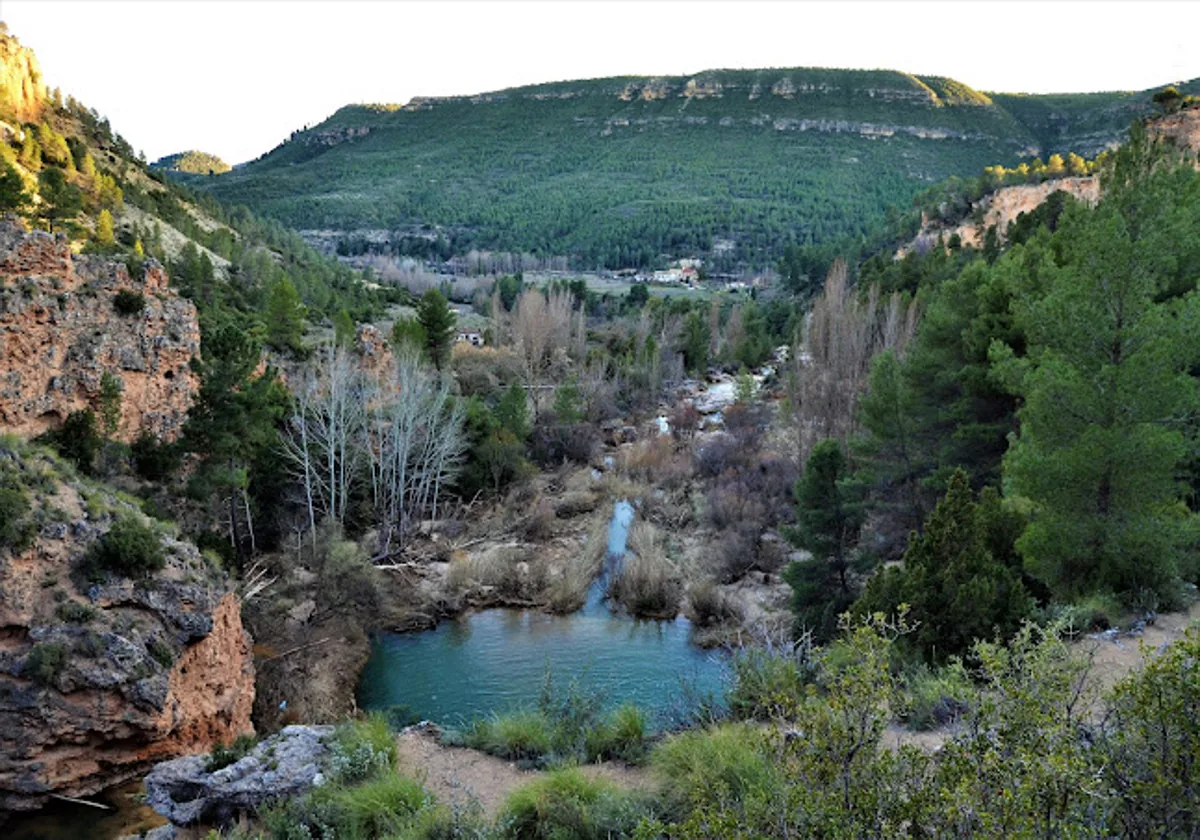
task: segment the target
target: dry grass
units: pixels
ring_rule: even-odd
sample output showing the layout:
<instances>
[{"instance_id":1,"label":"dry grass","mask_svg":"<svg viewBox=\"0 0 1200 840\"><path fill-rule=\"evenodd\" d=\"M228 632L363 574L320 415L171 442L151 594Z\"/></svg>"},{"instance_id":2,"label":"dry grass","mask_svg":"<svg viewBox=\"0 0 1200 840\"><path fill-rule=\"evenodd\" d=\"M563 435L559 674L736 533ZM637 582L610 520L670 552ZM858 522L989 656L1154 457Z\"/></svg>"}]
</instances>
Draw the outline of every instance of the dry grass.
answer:
<instances>
[{"instance_id":1,"label":"dry grass","mask_svg":"<svg viewBox=\"0 0 1200 840\"><path fill-rule=\"evenodd\" d=\"M549 611L557 613L568 613L577 610L585 603L589 587L602 568L607 547L608 520L599 517L594 524L581 551L549 581L543 592L544 603Z\"/></svg>"},{"instance_id":2,"label":"dry grass","mask_svg":"<svg viewBox=\"0 0 1200 840\"><path fill-rule=\"evenodd\" d=\"M625 475L658 487L670 489L681 487L691 479L694 473L693 460L689 450L685 447L678 446L672 437L660 435L621 449L618 460L618 467Z\"/></svg>"},{"instance_id":3,"label":"dry grass","mask_svg":"<svg viewBox=\"0 0 1200 840\"><path fill-rule=\"evenodd\" d=\"M638 521L632 527L629 539L630 554L626 556L620 572L609 588L609 595L636 617L669 618L677 614L682 591L682 586L678 570L668 557L660 536L654 526L644 521Z\"/></svg>"}]
</instances>

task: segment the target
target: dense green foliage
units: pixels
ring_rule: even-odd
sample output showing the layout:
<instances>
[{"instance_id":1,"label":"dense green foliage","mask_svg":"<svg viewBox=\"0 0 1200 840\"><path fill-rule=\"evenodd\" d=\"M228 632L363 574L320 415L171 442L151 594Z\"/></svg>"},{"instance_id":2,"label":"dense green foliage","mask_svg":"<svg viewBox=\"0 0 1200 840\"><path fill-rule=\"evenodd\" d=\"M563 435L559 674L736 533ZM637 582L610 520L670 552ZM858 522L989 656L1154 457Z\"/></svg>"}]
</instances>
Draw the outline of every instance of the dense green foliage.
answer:
<instances>
[{"instance_id":1,"label":"dense green foliage","mask_svg":"<svg viewBox=\"0 0 1200 840\"><path fill-rule=\"evenodd\" d=\"M0 547L17 553L27 547L34 537L36 527L30 516L31 506L28 494L20 487L0 487Z\"/></svg>"},{"instance_id":2,"label":"dense green foliage","mask_svg":"<svg viewBox=\"0 0 1200 840\"><path fill-rule=\"evenodd\" d=\"M112 572L129 577L140 577L165 566L165 558L159 537L152 527L132 516L125 516L117 519L105 534L92 545L85 562L93 569Z\"/></svg>"},{"instance_id":3,"label":"dense green foliage","mask_svg":"<svg viewBox=\"0 0 1200 840\"><path fill-rule=\"evenodd\" d=\"M976 639L1010 638L1032 609L1032 602L1021 581L1020 572L992 555L986 538L992 524L988 516L998 512L997 504L975 504L965 471L959 470L951 477L947 492L930 515L921 534L912 534L901 566L882 570L872 578L857 608L866 613L896 614L903 604L908 606L918 628L905 639L931 661L965 653Z\"/></svg>"},{"instance_id":4,"label":"dense green foliage","mask_svg":"<svg viewBox=\"0 0 1200 840\"><path fill-rule=\"evenodd\" d=\"M799 629L811 630L816 641L826 642L836 634L839 615L853 603L855 592L850 580L851 554L865 516L858 487L848 487L848 466L839 441L825 440L815 446L806 463L804 475L796 487L797 523L792 536L794 543L811 553L810 559L796 561L785 570L785 578L793 588L793 608Z\"/></svg>"},{"instance_id":5,"label":"dense green foliage","mask_svg":"<svg viewBox=\"0 0 1200 840\"><path fill-rule=\"evenodd\" d=\"M1131 119L1150 110L1149 95L1127 94L1046 97L986 96L952 80L881 71L799 69L707 71L690 80L621 78L546 84L469 98L420 101L407 108L347 107L244 167L216 178L194 179L197 186L303 229L383 228L411 233L394 239L391 249L423 258L465 253L472 248L570 255L584 266L645 266L669 256L707 254L713 266L773 262L789 243L809 245L860 237L884 221L888 205L904 207L924 186L952 175L974 175L990 164L1015 164L1022 149L1091 155L1122 135ZM722 239L732 243L732 250L717 250Z\"/></svg>"}]
</instances>

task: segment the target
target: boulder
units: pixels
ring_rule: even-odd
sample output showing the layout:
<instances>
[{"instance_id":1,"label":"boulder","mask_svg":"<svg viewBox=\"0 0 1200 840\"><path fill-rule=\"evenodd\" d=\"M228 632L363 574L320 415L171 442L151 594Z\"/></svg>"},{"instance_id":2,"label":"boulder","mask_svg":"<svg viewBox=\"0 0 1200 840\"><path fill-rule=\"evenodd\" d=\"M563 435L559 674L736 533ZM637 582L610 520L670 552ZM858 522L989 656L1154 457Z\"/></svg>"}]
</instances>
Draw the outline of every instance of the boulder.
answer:
<instances>
[{"instance_id":1,"label":"boulder","mask_svg":"<svg viewBox=\"0 0 1200 840\"><path fill-rule=\"evenodd\" d=\"M330 754L329 737L334 730L332 726L305 726L293 725L259 743L249 754L228 766L209 772L207 755L189 756L161 763L154 767L144 780L148 805L177 826L198 824L228 825L240 813L252 811L276 799L297 797L324 782L326 762Z\"/></svg>"}]
</instances>

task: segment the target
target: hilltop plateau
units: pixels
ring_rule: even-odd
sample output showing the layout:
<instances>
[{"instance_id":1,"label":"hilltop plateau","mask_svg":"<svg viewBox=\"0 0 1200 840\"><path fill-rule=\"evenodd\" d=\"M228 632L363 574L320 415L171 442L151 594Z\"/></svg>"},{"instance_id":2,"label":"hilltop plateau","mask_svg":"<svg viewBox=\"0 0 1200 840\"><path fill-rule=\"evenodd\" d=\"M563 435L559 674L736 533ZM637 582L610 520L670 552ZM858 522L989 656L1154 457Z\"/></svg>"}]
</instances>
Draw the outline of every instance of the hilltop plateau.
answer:
<instances>
[{"instance_id":1,"label":"hilltop plateau","mask_svg":"<svg viewBox=\"0 0 1200 840\"><path fill-rule=\"evenodd\" d=\"M917 192L951 175L976 176L985 166L1072 152L1090 158L1122 141L1131 122L1151 111L1148 92L1045 95L984 94L952 79L895 72L797 68L706 71L690 77L624 77L545 84L462 97L418 97L404 105L351 105L291 137L262 157L217 178L191 182L224 200L243 203L294 228L342 231L344 250L380 248L355 238L355 231L392 230L388 251L420 257L444 257L478 249L570 256L578 267L656 265L669 257L705 255L716 267L770 264L788 244L818 244L862 236L883 222L888 206L905 207Z\"/></svg>"}]
</instances>

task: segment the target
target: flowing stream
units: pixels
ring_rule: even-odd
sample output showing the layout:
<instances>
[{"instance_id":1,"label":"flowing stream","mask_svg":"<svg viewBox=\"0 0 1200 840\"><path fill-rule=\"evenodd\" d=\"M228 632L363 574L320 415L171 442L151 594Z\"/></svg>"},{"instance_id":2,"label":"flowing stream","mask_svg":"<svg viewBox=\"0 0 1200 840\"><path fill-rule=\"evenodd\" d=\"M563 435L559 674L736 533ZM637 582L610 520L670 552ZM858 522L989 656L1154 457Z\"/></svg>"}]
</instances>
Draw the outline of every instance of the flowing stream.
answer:
<instances>
[{"instance_id":1,"label":"flowing stream","mask_svg":"<svg viewBox=\"0 0 1200 840\"><path fill-rule=\"evenodd\" d=\"M608 533L608 550L603 570L591 587L584 607L569 616L554 616L531 610L491 609L465 615L425 632L378 635L360 681L358 697L362 709L381 710L400 707L413 716L453 727L475 718L536 703L548 672L558 688L574 680L584 692L601 694L610 705L632 700L655 715L659 723L668 723L696 699L721 695L726 666L722 655L701 649L690 643L691 623L681 617L667 621L637 620L610 608L604 599L609 578L619 572L635 511L630 502L616 502Z\"/></svg>"}]
</instances>

